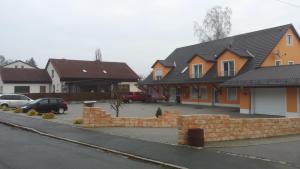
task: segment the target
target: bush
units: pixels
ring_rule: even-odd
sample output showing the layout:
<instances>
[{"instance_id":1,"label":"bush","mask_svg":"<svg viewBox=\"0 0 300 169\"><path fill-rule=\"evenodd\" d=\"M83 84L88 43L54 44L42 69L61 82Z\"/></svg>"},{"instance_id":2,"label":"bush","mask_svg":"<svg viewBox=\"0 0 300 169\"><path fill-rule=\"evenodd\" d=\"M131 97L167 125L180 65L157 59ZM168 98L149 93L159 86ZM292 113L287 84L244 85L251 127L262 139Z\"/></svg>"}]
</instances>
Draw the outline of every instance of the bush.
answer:
<instances>
[{"instance_id":1,"label":"bush","mask_svg":"<svg viewBox=\"0 0 300 169\"><path fill-rule=\"evenodd\" d=\"M82 124L83 123L83 119L81 118L77 119L76 118L73 122L73 124Z\"/></svg>"},{"instance_id":2,"label":"bush","mask_svg":"<svg viewBox=\"0 0 300 169\"><path fill-rule=\"evenodd\" d=\"M39 114L36 110L33 109L31 110L26 114L29 116L35 116Z\"/></svg>"},{"instance_id":3,"label":"bush","mask_svg":"<svg viewBox=\"0 0 300 169\"><path fill-rule=\"evenodd\" d=\"M162 115L162 111L160 107L158 107L158 108L155 115L156 115L157 118Z\"/></svg>"},{"instance_id":4,"label":"bush","mask_svg":"<svg viewBox=\"0 0 300 169\"><path fill-rule=\"evenodd\" d=\"M14 108L14 113L22 113L22 109L20 108L16 108L15 110Z\"/></svg>"},{"instance_id":5,"label":"bush","mask_svg":"<svg viewBox=\"0 0 300 169\"><path fill-rule=\"evenodd\" d=\"M55 118L55 114L52 112L48 112L50 113L44 113L42 116L43 119L54 119Z\"/></svg>"}]
</instances>

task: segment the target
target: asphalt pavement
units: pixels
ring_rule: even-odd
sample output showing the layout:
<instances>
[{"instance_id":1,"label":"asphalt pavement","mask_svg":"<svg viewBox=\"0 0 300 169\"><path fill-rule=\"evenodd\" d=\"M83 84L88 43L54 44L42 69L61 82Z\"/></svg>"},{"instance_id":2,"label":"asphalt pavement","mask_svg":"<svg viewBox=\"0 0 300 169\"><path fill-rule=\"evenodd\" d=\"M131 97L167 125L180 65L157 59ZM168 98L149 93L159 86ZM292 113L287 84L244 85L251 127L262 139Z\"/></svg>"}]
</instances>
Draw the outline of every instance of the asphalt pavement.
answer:
<instances>
[{"instance_id":1,"label":"asphalt pavement","mask_svg":"<svg viewBox=\"0 0 300 169\"><path fill-rule=\"evenodd\" d=\"M33 133L17 129L0 124L0 169L80 169L119 168L130 169L139 168L156 169L162 167L151 164L125 158L125 157L112 154L86 147L75 144L67 143L66 142L50 138Z\"/></svg>"},{"instance_id":2,"label":"asphalt pavement","mask_svg":"<svg viewBox=\"0 0 300 169\"><path fill-rule=\"evenodd\" d=\"M5 121L33 128L46 133L75 140L112 149L151 159L169 163L189 168L214 169L222 169L226 168L235 169L276 169L282 169L297 168L297 166L289 163L287 164L265 159L261 159L250 156L242 156L238 154L220 152L220 150L210 149L196 149L184 146L176 146L151 142L124 137L111 135L103 133L84 129L68 125L56 123L44 120L31 118L10 113L0 113L0 121Z\"/></svg>"}]
</instances>

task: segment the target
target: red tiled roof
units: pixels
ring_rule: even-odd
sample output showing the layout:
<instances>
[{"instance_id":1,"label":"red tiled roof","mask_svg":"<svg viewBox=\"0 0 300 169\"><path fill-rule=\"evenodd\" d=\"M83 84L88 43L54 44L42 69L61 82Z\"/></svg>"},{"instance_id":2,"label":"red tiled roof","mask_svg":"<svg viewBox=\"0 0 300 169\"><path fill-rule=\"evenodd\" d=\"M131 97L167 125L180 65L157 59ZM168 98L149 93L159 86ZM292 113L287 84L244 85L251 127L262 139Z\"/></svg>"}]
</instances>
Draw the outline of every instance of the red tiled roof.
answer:
<instances>
[{"instance_id":1,"label":"red tiled roof","mask_svg":"<svg viewBox=\"0 0 300 169\"><path fill-rule=\"evenodd\" d=\"M49 65L49 61L53 65L59 75L61 80L66 81L79 80L100 79L104 79L123 80L136 81L138 80L138 76L126 63L118 62L112 62L90 61L76 60L58 59L49 59L48 63Z\"/></svg>"},{"instance_id":2,"label":"red tiled roof","mask_svg":"<svg viewBox=\"0 0 300 169\"><path fill-rule=\"evenodd\" d=\"M5 83L51 83L51 80L46 70L44 69L39 69L21 68L1 68L0 72L2 81Z\"/></svg>"}]
</instances>

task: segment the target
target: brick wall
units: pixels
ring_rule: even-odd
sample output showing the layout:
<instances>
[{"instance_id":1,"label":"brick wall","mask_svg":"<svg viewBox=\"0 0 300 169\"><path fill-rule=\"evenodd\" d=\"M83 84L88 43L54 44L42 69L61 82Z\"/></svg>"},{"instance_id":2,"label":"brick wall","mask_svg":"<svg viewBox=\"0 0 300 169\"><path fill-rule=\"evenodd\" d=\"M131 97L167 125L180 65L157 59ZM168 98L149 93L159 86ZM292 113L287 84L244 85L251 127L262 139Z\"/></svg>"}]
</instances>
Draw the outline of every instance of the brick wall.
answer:
<instances>
[{"instance_id":1,"label":"brick wall","mask_svg":"<svg viewBox=\"0 0 300 169\"><path fill-rule=\"evenodd\" d=\"M114 117L109 113L106 112L100 108L94 107L86 107L85 109L84 107L83 118L83 126L86 127L173 127L177 127L177 119L179 115L179 113L175 112L163 112L162 115L157 118L155 117L140 118L136 117Z\"/></svg>"},{"instance_id":2,"label":"brick wall","mask_svg":"<svg viewBox=\"0 0 300 169\"><path fill-rule=\"evenodd\" d=\"M182 115L178 117L178 144L187 144L187 133L188 129L195 128L200 128L204 129L204 138L206 142L211 141L216 141L235 140L239 139L260 138L285 135L296 134L300 134L300 118L231 118L227 115Z\"/></svg>"}]
</instances>

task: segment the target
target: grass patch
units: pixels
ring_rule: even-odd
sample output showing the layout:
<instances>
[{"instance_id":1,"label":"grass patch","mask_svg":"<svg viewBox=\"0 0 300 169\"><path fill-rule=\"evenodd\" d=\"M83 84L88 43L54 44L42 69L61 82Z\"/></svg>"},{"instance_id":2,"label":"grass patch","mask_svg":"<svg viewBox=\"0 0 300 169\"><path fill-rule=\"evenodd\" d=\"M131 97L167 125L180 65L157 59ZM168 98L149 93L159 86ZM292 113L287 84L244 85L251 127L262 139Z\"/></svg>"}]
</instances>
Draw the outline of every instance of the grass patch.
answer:
<instances>
[{"instance_id":1,"label":"grass patch","mask_svg":"<svg viewBox=\"0 0 300 169\"><path fill-rule=\"evenodd\" d=\"M10 111L11 109L7 107L5 107L1 110L6 111Z\"/></svg>"},{"instance_id":2,"label":"grass patch","mask_svg":"<svg viewBox=\"0 0 300 169\"><path fill-rule=\"evenodd\" d=\"M48 112L50 113L44 113L42 116L43 119L54 119L55 118L55 114L52 112Z\"/></svg>"},{"instance_id":3,"label":"grass patch","mask_svg":"<svg viewBox=\"0 0 300 169\"><path fill-rule=\"evenodd\" d=\"M33 109L31 110L26 114L29 116L35 116L39 114L36 110Z\"/></svg>"},{"instance_id":4,"label":"grass patch","mask_svg":"<svg viewBox=\"0 0 300 169\"><path fill-rule=\"evenodd\" d=\"M81 118L77 118L79 119L75 119L73 122L73 124L83 124L83 119Z\"/></svg>"},{"instance_id":5,"label":"grass patch","mask_svg":"<svg viewBox=\"0 0 300 169\"><path fill-rule=\"evenodd\" d=\"M14 113L22 113L22 109L20 108L16 108L15 110L14 108Z\"/></svg>"}]
</instances>

